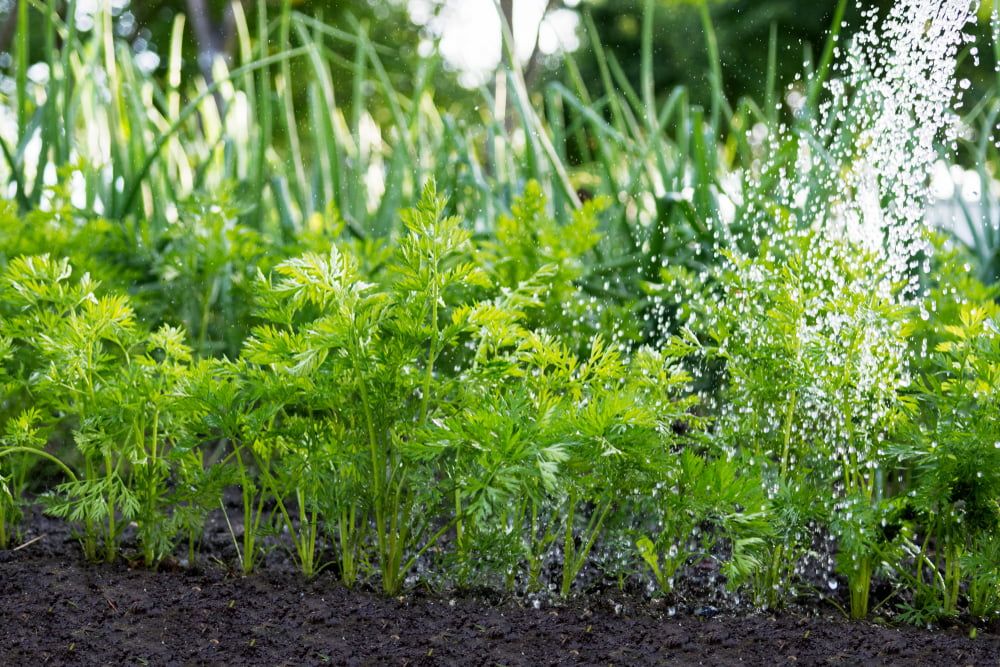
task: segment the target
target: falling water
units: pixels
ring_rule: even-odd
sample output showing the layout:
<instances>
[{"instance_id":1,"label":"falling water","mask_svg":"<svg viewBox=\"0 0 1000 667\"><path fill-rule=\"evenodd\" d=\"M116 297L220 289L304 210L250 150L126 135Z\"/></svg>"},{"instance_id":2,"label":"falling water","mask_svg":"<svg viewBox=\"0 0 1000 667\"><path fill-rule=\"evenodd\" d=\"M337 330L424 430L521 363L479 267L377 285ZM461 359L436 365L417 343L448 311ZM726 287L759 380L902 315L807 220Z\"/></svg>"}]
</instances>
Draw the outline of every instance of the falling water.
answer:
<instances>
[{"instance_id":1,"label":"falling water","mask_svg":"<svg viewBox=\"0 0 1000 667\"><path fill-rule=\"evenodd\" d=\"M774 157L748 178L746 185L750 251L736 254L732 264L740 283L725 296L728 313L745 326L733 334L766 347L769 332L753 328L766 319L758 287L787 280L781 273L786 263L799 266L804 287L824 286L818 293L793 293L791 297L805 299L798 333L802 350L819 349L832 367L845 352L838 348L846 331L860 330L864 336L854 401L871 402L870 410L878 411L878 398L889 396L907 382L905 342L896 324L870 309L845 310L837 305L842 296L868 294L896 305L913 305L919 297L920 259L926 248L925 211L930 198L930 178L940 145L954 147L960 128L955 109L962 96L954 76L958 51L970 40L964 29L975 17L976 4L967 0L898 0L882 21L875 10L866 12L866 26L844 51L837 49L831 78L825 85L827 97L810 120L779 129L772 140L775 148L792 144L798 152L791 168ZM814 391L807 392L820 434L838 415L826 399L823 378L818 377ZM881 417L876 412L864 416L874 425ZM775 428L780 416L765 415ZM764 177L777 174L776 186Z\"/></svg>"},{"instance_id":2,"label":"falling water","mask_svg":"<svg viewBox=\"0 0 1000 667\"><path fill-rule=\"evenodd\" d=\"M924 215L930 196L929 180L938 155L937 144L953 148L960 128L954 109L962 97L954 75L958 50L970 40L964 29L974 19L976 3L965 0L898 0L882 21L874 9L865 12L866 26L843 52L838 47L830 80L824 83L828 98L809 122L777 132L774 145L796 140L798 151L793 173L784 172L779 165L771 164L781 172L776 199L766 186L751 179L747 186L754 238L767 239L774 229L773 211L775 202L789 210L797 229L822 229L824 239L844 240L881 260L872 269L888 282L905 281L909 287L900 296L913 297L917 276L914 261L924 249Z\"/></svg>"},{"instance_id":3,"label":"falling water","mask_svg":"<svg viewBox=\"0 0 1000 667\"><path fill-rule=\"evenodd\" d=\"M924 248L923 220L930 195L929 181L937 154L936 142L954 148L960 126L954 110L962 94L956 94L955 70L958 51L970 38L964 28L975 18L975 4L967 0L899 0L881 25L874 9L868 13L867 28L856 38L834 70L841 75L828 83L829 101L822 106L818 120L812 123L811 133L828 152L824 157L803 156L805 165L824 159L834 170L827 174L831 191L844 193L828 202L815 199L804 213L805 218L842 231L849 239L880 258L887 279L909 283L902 295L913 296L916 283L914 260Z\"/></svg>"},{"instance_id":4,"label":"falling water","mask_svg":"<svg viewBox=\"0 0 1000 667\"><path fill-rule=\"evenodd\" d=\"M960 129L955 111L963 88L955 80L956 56L970 38L964 31L975 16L976 4L966 0L898 0L883 19L873 10L865 12L865 27L844 49L836 48L823 102L788 126L776 128L770 139L775 157L768 157L745 179L747 229L741 250L732 254L719 317L729 330L720 345L732 372L721 424L729 432L734 447L747 447L772 462L779 477L797 468L820 470L836 493L823 500L847 525L861 508L849 499L872 495L881 461L878 453L901 388L909 384L909 347L899 309L920 303L920 281L926 248L925 211L930 199L930 178L940 145L954 148ZM785 484L800 478L788 473ZM789 539L809 542L803 535Z\"/></svg>"}]
</instances>

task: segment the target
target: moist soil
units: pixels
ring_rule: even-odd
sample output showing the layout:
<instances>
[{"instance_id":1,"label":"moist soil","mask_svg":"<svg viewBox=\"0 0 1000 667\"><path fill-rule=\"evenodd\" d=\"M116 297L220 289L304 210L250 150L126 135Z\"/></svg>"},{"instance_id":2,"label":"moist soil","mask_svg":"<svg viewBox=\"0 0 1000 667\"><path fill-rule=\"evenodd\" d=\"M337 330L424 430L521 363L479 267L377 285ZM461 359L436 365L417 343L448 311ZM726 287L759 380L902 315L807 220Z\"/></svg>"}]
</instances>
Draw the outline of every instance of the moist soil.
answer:
<instances>
[{"instance_id":1,"label":"moist soil","mask_svg":"<svg viewBox=\"0 0 1000 667\"><path fill-rule=\"evenodd\" d=\"M635 596L593 594L563 603L540 605L484 593L446 596L414 591L400 598L386 598L369 589L346 590L329 572L305 582L276 550L258 574L242 577L226 567L221 545L232 538L220 531L206 537L198 567L184 567L172 560L155 572L123 562L110 565L87 565L66 525L31 510L20 549L0 552L0 665L231 665L395 664L550 665L560 664L797 665L1000 665L1000 637L996 626L979 629L971 639L969 626L930 630L848 621L821 608L774 615L720 611L713 606L684 605L675 611Z\"/></svg>"}]
</instances>

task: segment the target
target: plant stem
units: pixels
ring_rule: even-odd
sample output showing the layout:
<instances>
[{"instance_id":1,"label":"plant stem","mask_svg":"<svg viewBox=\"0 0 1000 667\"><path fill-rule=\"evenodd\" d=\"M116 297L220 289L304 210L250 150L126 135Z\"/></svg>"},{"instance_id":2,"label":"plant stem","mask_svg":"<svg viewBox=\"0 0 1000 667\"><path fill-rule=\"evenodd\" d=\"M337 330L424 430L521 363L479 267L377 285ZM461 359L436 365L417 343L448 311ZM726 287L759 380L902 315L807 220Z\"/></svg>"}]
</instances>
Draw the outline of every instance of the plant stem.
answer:
<instances>
[{"instance_id":1,"label":"plant stem","mask_svg":"<svg viewBox=\"0 0 1000 667\"><path fill-rule=\"evenodd\" d=\"M438 352L437 348L439 335L438 328L438 305L439 295L436 289L431 292L431 338L426 366L426 371L423 385L418 425L422 427L425 423L428 411L434 366ZM436 284L437 278L437 272L435 271L432 279Z\"/></svg>"},{"instance_id":2,"label":"plant stem","mask_svg":"<svg viewBox=\"0 0 1000 667\"><path fill-rule=\"evenodd\" d=\"M575 580L585 564L591 550L601 532L605 520L613 505L609 502L598 512L592 514L582 537L586 540L581 549L577 551L574 545L572 558L563 563L563 577L561 591L562 597L567 597ZM572 544L572 524L568 523L567 537Z\"/></svg>"},{"instance_id":3,"label":"plant stem","mask_svg":"<svg viewBox=\"0 0 1000 667\"><path fill-rule=\"evenodd\" d=\"M159 496L156 479L157 461L160 454L158 450L159 424L159 409L153 411L152 429L150 449L148 482L144 512L146 523L154 522L156 502ZM153 544L146 543L144 547L146 562L147 566L152 566L157 556L154 551ZM147 525L146 530L148 543L150 537L148 533L153 528ZM159 530L159 525L155 528Z\"/></svg>"},{"instance_id":4,"label":"plant stem","mask_svg":"<svg viewBox=\"0 0 1000 667\"><path fill-rule=\"evenodd\" d=\"M460 554L465 554L463 523L460 518L456 523L456 545ZM461 490L457 489L454 491L455 509L455 517L462 517L462 507L460 491Z\"/></svg>"},{"instance_id":5,"label":"plant stem","mask_svg":"<svg viewBox=\"0 0 1000 667\"><path fill-rule=\"evenodd\" d=\"M354 560L354 547L356 508L353 504L348 512L347 508L341 510L339 532L341 551L341 580L345 587L350 588L355 584L357 575Z\"/></svg>"},{"instance_id":6,"label":"plant stem","mask_svg":"<svg viewBox=\"0 0 1000 667\"><path fill-rule=\"evenodd\" d=\"M376 540L380 559L384 557L386 550L385 519L382 486L383 481L382 477L385 473L385 462L381 460L371 403L366 380L362 371L359 357L361 352L355 349L352 357L355 370L358 376L359 389L361 396L370 453L373 508L376 527Z\"/></svg>"},{"instance_id":7,"label":"plant stem","mask_svg":"<svg viewBox=\"0 0 1000 667\"><path fill-rule=\"evenodd\" d=\"M254 495L251 481L241 454L243 444L238 444L234 449L240 476L244 515L243 555L240 560L244 574L249 574L254 570L256 519L253 511ZM261 503L263 496L261 493Z\"/></svg>"},{"instance_id":8,"label":"plant stem","mask_svg":"<svg viewBox=\"0 0 1000 667\"><path fill-rule=\"evenodd\" d=\"M55 464L74 482L79 481L77 475L68 466L55 456L43 450L21 446L5 447L0 453L0 457L2 457L17 453L30 453L46 459Z\"/></svg>"},{"instance_id":9,"label":"plant stem","mask_svg":"<svg viewBox=\"0 0 1000 667\"><path fill-rule=\"evenodd\" d=\"M866 555L860 559L860 563L850 578L851 618L855 620L864 619L868 613L869 599L872 571L871 558Z\"/></svg>"},{"instance_id":10,"label":"plant stem","mask_svg":"<svg viewBox=\"0 0 1000 667\"><path fill-rule=\"evenodd\" d=\"M793 390L790 395L786 406L783 433L783 446L779 472L783 482L787 474L790 461L790 454L793 423L797 400L797 390Z\"/></svg>"},{"instance_id":11,"label":"plant stem","mask_svg":"<svg viewBox=\"0 0 1000 667\"><path fill-rule=\"evenodd\" d=\"M108 533L106 538L105 551L105 560L110 563L114 561L117 555L117 536L116 532L117 528L116 521L115 495L112 490L108 495L107 501L108 523ZM104 459L106 477L109 481L113 479L114 469L112 459L110 454L105 454Z\"/></svg>"}]
</instances>

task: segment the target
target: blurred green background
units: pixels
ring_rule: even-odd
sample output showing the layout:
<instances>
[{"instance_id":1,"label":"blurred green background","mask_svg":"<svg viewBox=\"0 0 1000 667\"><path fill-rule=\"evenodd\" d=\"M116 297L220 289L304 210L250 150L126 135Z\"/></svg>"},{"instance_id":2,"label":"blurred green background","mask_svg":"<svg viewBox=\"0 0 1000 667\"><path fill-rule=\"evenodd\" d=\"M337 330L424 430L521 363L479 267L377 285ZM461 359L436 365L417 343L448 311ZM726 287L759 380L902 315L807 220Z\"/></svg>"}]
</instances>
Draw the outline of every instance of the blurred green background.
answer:
<instances>
[{"instance_id":1,"label":"blurred green background","mask_svg":"<svg viewBox=\"0 0 1000 667\"><path fill-rule=\"evenodd\" d=\"M238 0L236 10L244 13L250 26L260 10L276 16L284 5L348 33L364 28L373 43L388 47L382 59L398 90L407 90L419 49L432 50L435 43L464 33L470 54L482 58L481 49L499 51L499 35L487 35L485 40L469 32L483 27L469 25L468 17L494 15L498 5L516 25L515 40L533 42L539 31L537 17L561 15L562 40L568 30L576 33L558 54L544 54L531 44L520 50L530 83L560 77L565 51L570 50L585 82L599 80L598 61L586 27L591 24L606 50L638 90L643 0ZM763 97L772 29L776 37L778 84L788 84L823 47L838 0L655 0L654 68L656 90L661 93L681 84L688 87L693 102L707 104L710 93L708 84L709 60L698 4L708 3L722 61L724 90L732 102L744 96ZM211 53L233 56L237 40L233 3L228 0L75 0L77 16L84 16L108 1L117 20L116 32L138 51L159 55L166 53L175 16L180 12L186 15L184 52L187 69L210 73ZM18 2L28 2L33 13L49 2L65 14L67 3L46 0L0 0L0 52L10 52L14 40ZM460 52L438 73L434 95L439 102L461 102L467 89L458 83L466 66ZM863 23L862 13L869 9L886 10L891 0L850 0L845 15L845 38ZM349 99L352 55L348 46L333 57L334 80L344 92L340 99ZM973 98L980 96L988 85L989 67L972 68L969 62L962 73L972 81ZM993 55L988 43L988 5L975 31L984 58ZM35 39L31 50L41 52L42 41ZM532 17L518 22L519 12Z\"/></svg>"}]
</instances>

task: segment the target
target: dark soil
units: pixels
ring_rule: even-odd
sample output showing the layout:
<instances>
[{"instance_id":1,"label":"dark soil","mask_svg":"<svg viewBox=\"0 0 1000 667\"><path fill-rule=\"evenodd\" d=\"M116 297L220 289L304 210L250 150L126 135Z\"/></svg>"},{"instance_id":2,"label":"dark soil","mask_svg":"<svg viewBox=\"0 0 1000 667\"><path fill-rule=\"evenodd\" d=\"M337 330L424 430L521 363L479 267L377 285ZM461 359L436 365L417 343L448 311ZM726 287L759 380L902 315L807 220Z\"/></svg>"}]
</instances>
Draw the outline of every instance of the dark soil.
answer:
<instances>
[{"instance_id":1,"label":"dark soil","mask_svg":"<svg viewBox=\"0 0 1000 667\"><path fill-rule=\"evenodd\" d=\"M122 564L94 566L83 563L65 526L32 512L25 539L41 538L22 548L0 553L0 665L108 664L112 665L239 664L245 665L408 664L542 665L547 664L787 664L1000 665L1000 634L981 631L971 640L968 629L926 630L852 622L817 612L799 615L709 614L702 609L669 617L663 610L642 601L593 596L539 609L513 601L488 601L482 597L441 598L419 593L389 600L369 591L348 591L327 574L307 583L285 567L268 567L256 576L239 577L220 564L205 564L202 569L164 568L159 573Z\"/></svg>"}]
</instances>

